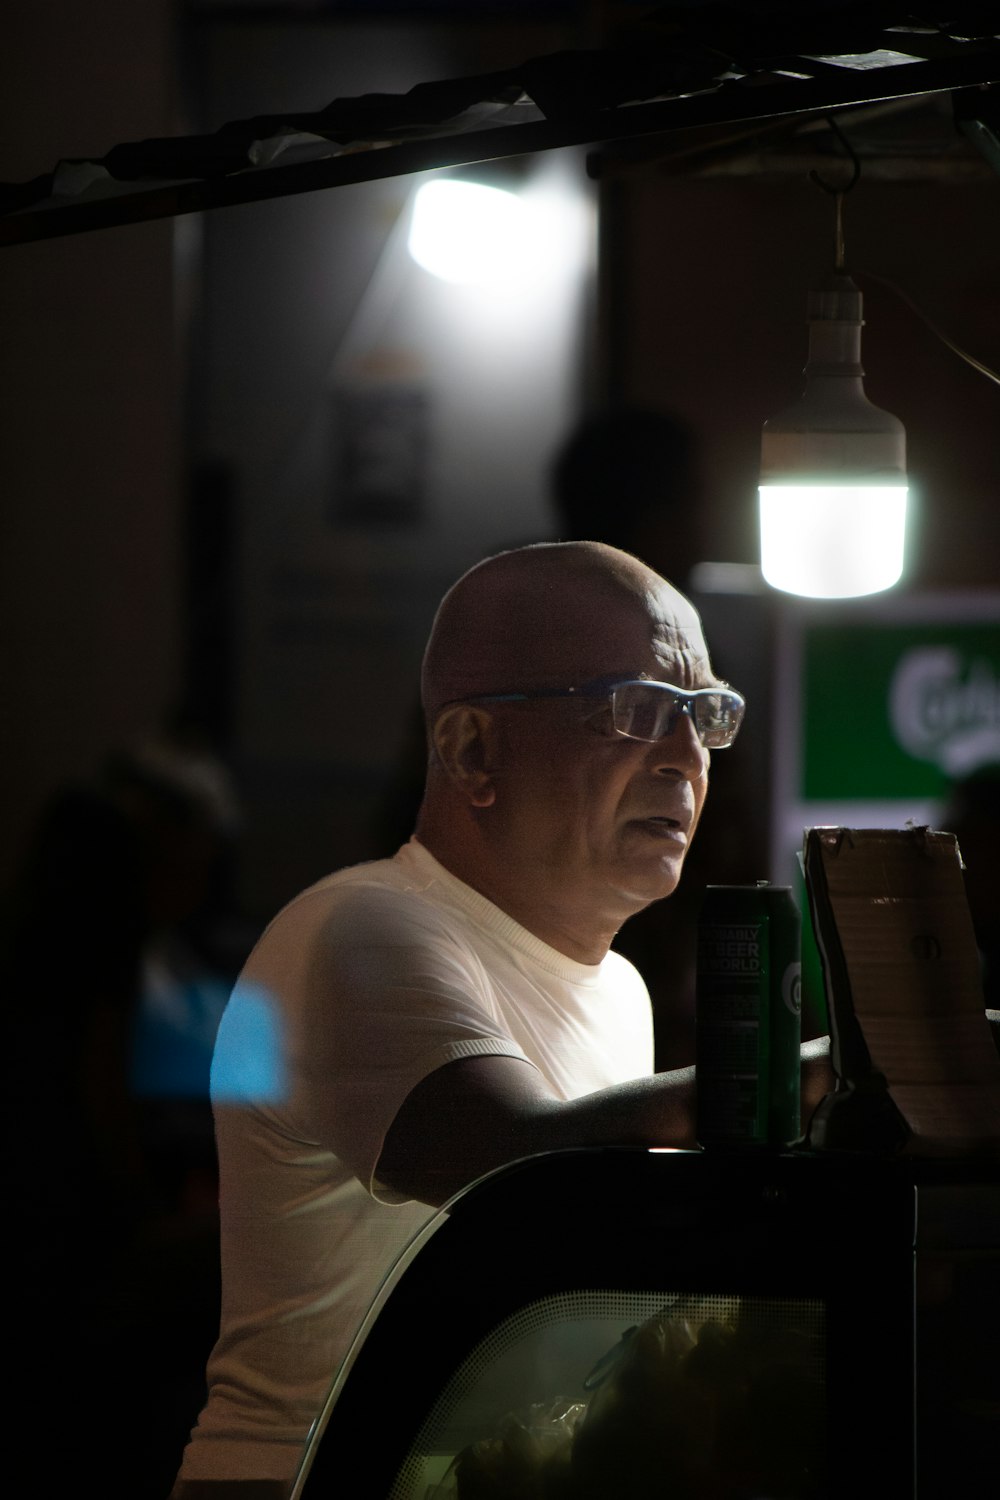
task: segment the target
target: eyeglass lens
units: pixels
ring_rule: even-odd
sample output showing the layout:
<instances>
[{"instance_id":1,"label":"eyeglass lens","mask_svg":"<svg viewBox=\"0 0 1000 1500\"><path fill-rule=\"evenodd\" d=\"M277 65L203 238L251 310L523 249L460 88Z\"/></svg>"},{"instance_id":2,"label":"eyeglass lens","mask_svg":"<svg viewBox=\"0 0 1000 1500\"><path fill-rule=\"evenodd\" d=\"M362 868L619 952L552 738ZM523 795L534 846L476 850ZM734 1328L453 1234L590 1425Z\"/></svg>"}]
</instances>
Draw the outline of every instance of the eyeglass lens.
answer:
<instances>
[{"instance_id":1,"label":"eyeglass lens","mask_svg":"<svg viewBox=\"0 0 1000 1500\"><path fill-rule=\"evenodd\" d=\"M671 732L680 713L690 713L701 743L708 748L721 748L733 743L741 718L739 699L730 693L698 692L689 695L671 691L658 684L629 684L614 690L612 695L614 726L617 732L628 737L651 742L658 740Z\"/></svg>"}]
</instances>

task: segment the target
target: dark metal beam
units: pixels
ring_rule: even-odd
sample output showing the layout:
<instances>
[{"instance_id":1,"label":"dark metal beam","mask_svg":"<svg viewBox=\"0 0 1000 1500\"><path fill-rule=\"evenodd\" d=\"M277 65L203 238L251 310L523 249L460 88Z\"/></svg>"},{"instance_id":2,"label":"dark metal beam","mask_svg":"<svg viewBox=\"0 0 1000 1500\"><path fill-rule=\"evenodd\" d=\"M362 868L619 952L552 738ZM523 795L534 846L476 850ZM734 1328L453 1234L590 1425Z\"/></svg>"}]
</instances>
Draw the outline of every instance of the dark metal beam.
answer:
<instances>
[{"instance_id":1,"label":"dark metal beam","mask_svg":"<svg viewBox=\"0 0 1000 1500\"><path fill-rule=\"evenodd\" d=\"M694 95L553 120L416 139L302 163L248 170L223 177L136 188L105 198L21 210L0 218L0 247L326 189L354 183L529 154L576 145L592 145L702 126L792 116L991 84L1000 77L1000 49L973 45L949 57L869 70L829 67L813 78L774 77L727 81L717 89Z\"/></svg>"}]
</instances>

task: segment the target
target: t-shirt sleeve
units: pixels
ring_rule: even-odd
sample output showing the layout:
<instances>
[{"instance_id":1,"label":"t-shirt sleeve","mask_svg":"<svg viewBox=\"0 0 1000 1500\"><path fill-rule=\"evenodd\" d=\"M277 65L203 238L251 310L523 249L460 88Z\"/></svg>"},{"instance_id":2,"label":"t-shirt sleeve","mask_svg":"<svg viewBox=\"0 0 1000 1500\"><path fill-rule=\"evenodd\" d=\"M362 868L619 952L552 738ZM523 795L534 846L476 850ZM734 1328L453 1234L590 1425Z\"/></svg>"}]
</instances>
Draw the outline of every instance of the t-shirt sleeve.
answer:
<instances>
[{"instance_id":1,"label":"t-shirt sleeve","mask_svg":"<svg viewBox=\"0 0 1000 1500\"><path fill-rule=\"evenodd\" d=\"M447 918L418 900L401 898L398 893L376 891L353 894L337 906L318 932L307 978L298 1072L304 1086L305 1127L319 1143L335 1152L374 1196L387 1204L405 1200L374 1178L388 1129L408 1094L427 1075L444 1064L469 1057L496 1055L528 1060L520 1046L510 1038L495 1012L489 978L477 956L450 932Z\"/></svg>"}]
</instances>

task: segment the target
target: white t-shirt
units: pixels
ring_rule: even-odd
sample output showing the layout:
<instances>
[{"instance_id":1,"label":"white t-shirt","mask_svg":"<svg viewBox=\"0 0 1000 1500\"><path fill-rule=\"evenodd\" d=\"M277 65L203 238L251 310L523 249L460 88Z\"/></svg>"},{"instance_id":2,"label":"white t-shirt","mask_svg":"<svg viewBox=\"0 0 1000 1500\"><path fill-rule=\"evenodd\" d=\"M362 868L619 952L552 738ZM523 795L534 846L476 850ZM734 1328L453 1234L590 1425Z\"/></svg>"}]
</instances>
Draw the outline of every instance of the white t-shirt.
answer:
<instances>
[{"instance_id":1,"label":"white t-shirt","mask_svg":"<svg viewBox=\"0 0 1000 1500\"><path fill-rule=\"evenodd\" d=\"M220 1336L208 1366L209 1397L184 1456L181 1479L290 1479L295 1473L311 1423L381 1283L406 1245L435 1211L422 1203L404 1201L377 1180L376 1169L387 1131L404 1099L419 1081L446 1062L482 1055L514 1056L539 1069L555 1097L570 1099L653 1072L653 1036L648 993L633 966L613 951L598 965L579 964L549 947L443 868L423 846L413 839L392 858L338 872L299 895L269 926L243 970L220 1026L211 1078L220 1166L223 1294Z\"/></svg>"}]
</instances>

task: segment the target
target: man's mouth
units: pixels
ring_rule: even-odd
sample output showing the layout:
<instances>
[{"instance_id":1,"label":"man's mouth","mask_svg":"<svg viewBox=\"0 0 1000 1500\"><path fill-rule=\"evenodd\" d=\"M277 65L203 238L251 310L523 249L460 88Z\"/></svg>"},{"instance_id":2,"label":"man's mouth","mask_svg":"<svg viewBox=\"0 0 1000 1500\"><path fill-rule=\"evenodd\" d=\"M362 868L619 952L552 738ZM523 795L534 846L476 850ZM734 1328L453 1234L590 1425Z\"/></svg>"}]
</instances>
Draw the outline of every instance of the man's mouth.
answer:
<instances>
[{"instance_id":1,"label":"man's mouth","mask_svg":"<svg viewBox=\"0 0 1000 1500\"><path fill-rule=\"evenodd\" d=\"M663 815L652 815L648 817L634 820L635 825L656 837L665 838L686 842L687 836L685 827L678 819Z\"/></svg>"}]
</instances>

